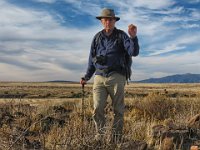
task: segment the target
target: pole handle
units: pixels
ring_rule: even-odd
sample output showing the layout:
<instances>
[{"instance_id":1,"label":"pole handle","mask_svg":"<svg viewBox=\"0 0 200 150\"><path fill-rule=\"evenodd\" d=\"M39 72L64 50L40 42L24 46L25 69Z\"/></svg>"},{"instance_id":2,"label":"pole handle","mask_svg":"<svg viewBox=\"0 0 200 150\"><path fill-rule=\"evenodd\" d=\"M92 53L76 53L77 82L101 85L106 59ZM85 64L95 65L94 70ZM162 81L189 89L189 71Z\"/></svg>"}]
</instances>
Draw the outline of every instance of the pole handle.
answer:
<instances>
[{"instance_id":1,"label":"pole handle","mask_svg":"<svg viewBox=\"0 0 200 150\"><path fill-rule=\"evenodd\" d=\"M82 89L84 89L85 84L82 84Z\"/></svg>"}]
</instances>

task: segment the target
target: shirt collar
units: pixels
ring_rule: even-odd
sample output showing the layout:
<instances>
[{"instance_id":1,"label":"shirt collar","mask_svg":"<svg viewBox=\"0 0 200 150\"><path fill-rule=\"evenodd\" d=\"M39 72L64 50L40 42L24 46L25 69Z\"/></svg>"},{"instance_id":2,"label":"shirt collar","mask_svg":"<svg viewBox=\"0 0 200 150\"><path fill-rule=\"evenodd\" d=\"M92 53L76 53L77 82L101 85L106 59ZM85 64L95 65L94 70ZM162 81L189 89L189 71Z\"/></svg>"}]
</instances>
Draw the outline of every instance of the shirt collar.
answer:
<instances>
[{"instance_id":1,"label":"shirt collar","mask_svg":"<svg viewBox=\"0 0 200 150\"><path fill-rule=\"evenodd\" d=\"M112 31L111 35L107 36L106 34L105 36L104 29L101 31L101 35L106 38L112 38L115 34L117 32L117 28L115 27L114 26L113 33Z\"/></svg>"}]
</instances>

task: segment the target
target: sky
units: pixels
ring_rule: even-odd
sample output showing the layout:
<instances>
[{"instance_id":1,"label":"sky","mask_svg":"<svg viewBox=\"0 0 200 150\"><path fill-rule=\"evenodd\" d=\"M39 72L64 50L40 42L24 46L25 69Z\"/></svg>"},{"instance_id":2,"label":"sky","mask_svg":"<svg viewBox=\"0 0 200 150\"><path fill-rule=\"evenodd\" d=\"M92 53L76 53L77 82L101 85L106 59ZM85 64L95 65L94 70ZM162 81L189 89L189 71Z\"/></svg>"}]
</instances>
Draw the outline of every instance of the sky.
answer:
<instances>
[{"instance_id":1,"label":"sky","mask_svg":"<svg viewBox=\"0 0 200 150\"><path fill-rule=\"evenodd\" d=\"M107 0L16 0L0 0L0 81L21 81L30 82L59 80L78 81L86 72L91 42L95 34L102 29L101 22L94 17L100 15L102 8L111 8L115 10L116 16L120 17L120 21L116 22L116 27L127 32L128 24L135 24L138 29L137 35L139 40L140 48L140 52L139 56L133 58L132 71L133 69L132 81L136 81L151 78L157 78L177 74L182 74L189 73L200 74L200 0Z\"/></svg>"}]
</instances>

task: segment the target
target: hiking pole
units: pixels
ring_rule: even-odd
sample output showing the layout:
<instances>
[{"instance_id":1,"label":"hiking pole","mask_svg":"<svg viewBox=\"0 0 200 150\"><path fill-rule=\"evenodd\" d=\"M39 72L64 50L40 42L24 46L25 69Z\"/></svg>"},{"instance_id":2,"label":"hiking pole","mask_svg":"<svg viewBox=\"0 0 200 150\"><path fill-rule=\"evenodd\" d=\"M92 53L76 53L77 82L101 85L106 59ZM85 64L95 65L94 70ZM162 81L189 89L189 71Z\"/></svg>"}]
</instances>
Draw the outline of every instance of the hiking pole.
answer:
<instances>
[{"instance_id":1,"label":"hiking pole","mask_svg":"<svg viewBox=\"0 0 200 150\"><path fill-rule=\"evenodd\" d=\"M82 84L82 123L83 123L85 118L84 111L84 99L85 95L84 86L86 84Z\"/></svg>"},{"instance_id":2,"label":"hiking pole","mask_svg":"<svg viewBox=\"0 0 200 150\"><path fill-rule=\"evenodd\" d=\"M84 109L84 105L85 107L84 103L84 99L85 95L84 86L85 85L83 82L82 87L82 145L84 142L83 143L84 139L84 125L85 115L84 112L85 114Z\"/></svg>"}]
</instances>

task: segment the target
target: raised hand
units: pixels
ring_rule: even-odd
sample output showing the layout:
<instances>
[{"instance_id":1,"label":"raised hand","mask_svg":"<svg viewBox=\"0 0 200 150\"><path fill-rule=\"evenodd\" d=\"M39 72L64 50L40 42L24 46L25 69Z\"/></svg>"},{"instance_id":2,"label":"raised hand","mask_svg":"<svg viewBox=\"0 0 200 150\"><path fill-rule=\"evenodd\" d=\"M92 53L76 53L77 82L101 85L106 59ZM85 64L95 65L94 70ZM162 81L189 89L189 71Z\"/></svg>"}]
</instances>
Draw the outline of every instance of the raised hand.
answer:
<instances>
[{"instance_id":1,"label":"raised hand","mask_svg":"<svg viewBox=\"0 0 200 150\"><path fill-rule=\"evenodd\" d=\"M137 34L137 26L136 26L132 24L131 23L128 27L128 32L131 38L135 38Z\"/></svg>"}]
</instances>

